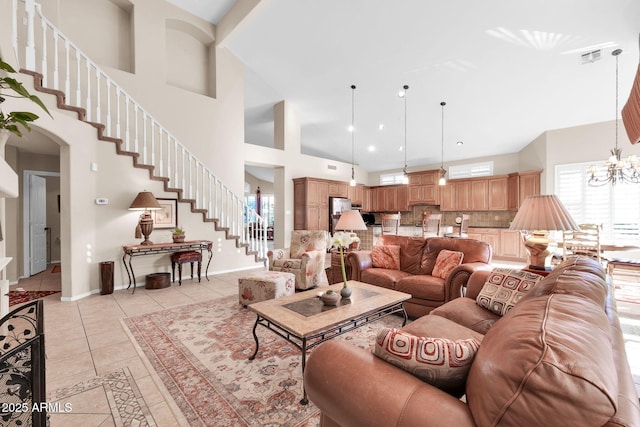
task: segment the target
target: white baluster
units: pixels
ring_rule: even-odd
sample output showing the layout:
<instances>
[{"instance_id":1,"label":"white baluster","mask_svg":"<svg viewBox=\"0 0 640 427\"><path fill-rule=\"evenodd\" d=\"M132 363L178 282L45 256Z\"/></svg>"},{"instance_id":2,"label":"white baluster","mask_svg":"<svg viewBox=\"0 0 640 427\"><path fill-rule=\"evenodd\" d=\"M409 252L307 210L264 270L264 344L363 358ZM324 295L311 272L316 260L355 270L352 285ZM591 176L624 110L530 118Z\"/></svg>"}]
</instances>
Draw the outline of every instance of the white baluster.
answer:
<instances>
[{"instance_id":1,"label":"white baluster","mask_svg":"<svg viewBox=\"0 0 640 427\"><path fill-rule=\"evenodd\" d=\"M97 67L96 69L96 117L95 121L98 123L101 123L101 75Z\"/></svg>"},{"instance_id":2,"label":"white baluster","mask_svg":"<svg viewBox=\"0 0 640 427\"><path fill-rule=\"evenodd\" d=\"M107 101L106 130L105 134L108 136L112 136L111 121L112 114L111 109L111 80L108 78L106 78L106 91Z\"/></svg>"},{"instance_id":3,"label":"white baluster","mask_svg":"<svg viewBox=\"0 0 640 427\"><path fill-rule=\"evenodd\" d=\"M126 95L125 96L125 149L126 151L130 151L130 120L129 111L130 99L128 94Z\"/></svg>"},{"instance_id":4,"label":"white baluster","mask_svg":"<svg viewBox=\"0 0 640 427\"><path fill-rule=\"evenodd\" d=\"M162 134L161 137L159 147L159 158L158 162L159 170L159 176L164 176L163 173L163 157L164 148L165 144L163 144ZM169 136L169 132L164 132L166 133L167 140L168 142ZM155 161L154 163L153 162L154 166L156 165Z\"/></svg>"},{"instance_id":5,"label":"white baluster","mask_svg":"<svg viewBox=\"0 0 640 427\"><path fill-rule=\"evenodd\" d=\"M151 148L150 146L151 155L152 157L155 150L155 142L156 124L155 120L152 120L151 125ZM146 153L145 152L144 163L146 164L148 157Z\"/></svg>"},{"instance_id":6,"label":"white baluster","mask_svg":"<svg viewBox=\"0 0 640 427\"><path fill-rule=\"evenodd\" d=\"M134 103L133 108L134 106L134 152L139 153L140 153L139 146L139 140L138 136L139 132L138 119L138 105Z\"/></svg>"},{"instance_id":7,"label":"white baluster","mask_svg":"<svg viewBox=\"0 0 640 427\"><path fill-rule=\"evenodd\" d=\"M71 81L70 72L71 74L70 65L70 52L69 41L65 38L65 49L66 65L65 74L66 72L65 81L65 103L70 100L71 92L70 94L71 88Z\"/></svg>"},{"instance_id":8,"label":"white baluster","mask_svg":"<svg viewBox=\"0 0 640 427\"><path fill-rule=\"evenodd\" d=\"M87 73L87 81L86 108L86 120L90 122L91 122L92 118L92 114L91 93L91 66L90 62L87 61L86 65Z\"/></svg>"},{"instance_id":9,"label":"white baluster","mask_svg":"<svg viewBox=\"0 0 640 427\"><path fill-rule=\"evenodd\" d=\"M17 0L12 0L12 30L11 34L12 46L15 54L18 59L20 58L19 52L18 41L18 31L17 8Z\"/></svg>"},{"instance_id":10,"label":"white baluster","mask_svg":"<svg viewBox=\"0 0 640 427\"><path fill-rule=\"evenodd\" d=\"M147 114L143 114L143 138L142 155L143 161L146 160L147 146L147 126L148 128L147 119Z\"/></svg>"},{"instance_id":11,"label":"white baluster","mask_svg":"<svg viewBox=\"0 0 640 427\"><path fill-rule=\"evenodd\" d=\"M121 139L121 98L120 100L121 91L118 89L116 89L116 104L117 102L116 109L116 138Z\"/></svg>"},{"instance_id":12,"label":"white baluster","mask_svg":"<svg viewBox=\"0 0 640 427\"><path fill-rule=\"evenodd\" d=\"M41 22L42 34L42 57L41 64L42 84L43 87L47 87L48 83L48 76L47 53L47 28L46 23L43 19ZM36 6L39 7L39 5Z\"/></svg>"},{"instance_id":13,"label":"white baluster","mask_svg":"<svg viewBox=\"0 0 640 427\"><path fill-rule=\"evenodd\" d=\"M26 33L25 60L25 68L29 70L35 71L35 29L34 25L35 9L35 0L26 0L25 4L26 26L27 24Z\"/></svg>"},{"instance_id":14,"label":"white baluster","mask_svg":"<svg viewBox=\"0 0 640 427\"><path fill-rule=\"evenodd\" d=\"M82 106L81 97L81 78L80 57L80 53L77 48L75 49L76 55L77 68L76 71L76 104L77 108Z\"/></svg>"},{"instance_id":15,"label":"white baluster","mask_svg":"<svg viewBox=\"0 0 640 427\"><path fill-rule=\"evenodd\" d=\"M177 187L179 185L178 174L178 166L179 168L178 161L178 141L174 139L174 165L175 163L174 172L174 185Z\"/></svg>"},{"instance_id":16,"label":"white baluster","mask_svg":"<svg viewBox=\"0 0 640 427\"><path fill-rule=\"evenodd\" d=\"M59 40L59 34L58 30L54 28L53 33L54 57L53 83L53 88L57 91L59 88L59 46L58 48Z\"/></svg>"}]
</instances>

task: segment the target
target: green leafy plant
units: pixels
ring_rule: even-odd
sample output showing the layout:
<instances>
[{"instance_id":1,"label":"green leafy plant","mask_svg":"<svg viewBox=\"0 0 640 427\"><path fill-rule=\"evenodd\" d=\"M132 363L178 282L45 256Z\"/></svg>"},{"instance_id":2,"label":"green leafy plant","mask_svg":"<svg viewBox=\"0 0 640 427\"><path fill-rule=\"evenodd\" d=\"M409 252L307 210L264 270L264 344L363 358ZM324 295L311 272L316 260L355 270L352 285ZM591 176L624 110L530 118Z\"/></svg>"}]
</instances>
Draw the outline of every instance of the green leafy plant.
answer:
<instances>
[{"instance_id":1,"label":"green leafy plant","mask_svg":"<svg viewBox=\"0 0 640 427\"><path fill-rule=\"evenodd\" d=\"M183 228L179 227L176 227L173 231L173 233L183 233L185 232Z\"/></svg>"},{"instance_id":2,"label":"green leafy plant","mask_svg":"<svg viewBox=\"0 0 640 427\"><path fill-rule=\"evenodd\" d=\"M5 97L22 98L27 98L39 106L51 117L51 115L44 103L36 96L29 93L22 83L13 78L8 76L0 77L0 105L5 101ZM0 129L5 129L19 137L23 136L19 126L23 127L28 131L32 130L29 124L40 117L32 112L16 111L5 113L0 109ZM16 73L15 69L5 62L0 59L0 70L10 74Z\"/></svg>"}]
</instances>

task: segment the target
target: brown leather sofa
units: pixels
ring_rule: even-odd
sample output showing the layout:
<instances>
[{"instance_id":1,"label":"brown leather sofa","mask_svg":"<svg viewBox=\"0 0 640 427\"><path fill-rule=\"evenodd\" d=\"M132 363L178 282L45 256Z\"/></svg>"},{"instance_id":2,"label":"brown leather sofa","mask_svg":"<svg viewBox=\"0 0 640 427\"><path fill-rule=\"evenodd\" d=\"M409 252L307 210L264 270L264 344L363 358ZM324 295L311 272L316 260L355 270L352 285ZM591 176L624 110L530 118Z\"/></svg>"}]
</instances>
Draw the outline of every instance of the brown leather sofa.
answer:
<instances>
[{"instance_id":1,"label":"brown leather sofa","mask_svg":"<svg viewBox=\"0 0 640 427\"><path fill-rule=\"evenodd\" d=\"M371 255L371 251L355 251L348 254L345 261L351 266L351 279L411 294L412 298L405 303L405 309L410 317L416 318L427 314L436 307L460 296L462 289L473 272L480 269L489 269L492 255L491 246L485 242L471 239L431 237L427 238L390 235L381 235L377 243L379 245L400 245L400 271L373 267ZM438 254L443 249L465 253L461 264L452 270L446 279L431 276Z\"/></svg>"},{"instance_id":2,"label":"brown leather sofa","mask_svg":"<svg viewBox=\"0 0 640 427\"><path fill-rule=\"evenodd\" d=\"M304 383L310 399L321 411L322 426L591 426L640 426L640 407L627 359L611 285L607 282L604 270L596 261L583 257L576 257L563 262L528 292L503 318L478 306L474 300L490 272L475 272L469 280L465 297L455 299L402 328L413 335L458 339L476 337L482 341L473 361L466 382L466 399L459 399L378 358L368 349L359 348L339 339L329 341L316 348L307 361Z\"/></svg>"}]
</instances>

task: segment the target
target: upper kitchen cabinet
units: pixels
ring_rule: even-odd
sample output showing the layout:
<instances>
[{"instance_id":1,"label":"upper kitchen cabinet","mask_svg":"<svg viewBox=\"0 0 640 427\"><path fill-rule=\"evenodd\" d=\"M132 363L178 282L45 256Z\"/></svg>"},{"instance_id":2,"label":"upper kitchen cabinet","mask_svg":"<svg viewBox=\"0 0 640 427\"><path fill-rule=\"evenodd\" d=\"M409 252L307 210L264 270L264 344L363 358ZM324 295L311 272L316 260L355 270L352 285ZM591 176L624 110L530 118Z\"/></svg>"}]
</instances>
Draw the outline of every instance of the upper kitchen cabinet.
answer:
<instances>
[{"instance_id":1,"label":"upper kitchen cabinet","mask_svg":"<svg viewBox=\"0 0 640 427\"><path fill-rule=\"evenodd\" d=\"M348 195L347 197L351 200L352 204L360 205L364 205L364 188L365 188L363 184L358 184L355 186L348 186Z\"/></svg>"},{"instance_id":2,"label":"upper kitchen cabinet","mask_svg":"<svg viewBox=\"0 0 640 427\"><path fill-rule=\"evenodd\" d=\"M430 171L417 172L408 174L409 181L408 186L408 205L423 204L430 204L434 205L439 204L439 187L437 183L439 171L435 170Z\"/></svg>"},{"instance_id":3,"label":"upper kitchen cabinet","mask_svg":"<svg viewBox=\"0 0 640 427\"><path fill-rule=\"evenodd\" d=\"M325 180L310 178L298 178L294 180L294 230L328 230L329 206L329 183Z\"/></svg>"},{"instance_id":4,"label":"upper kitchen cabinet","mask_svg":"<svg viewBox=\"0 0 640 427\"><path fill-rule=\"evenodd\" d=\"M540 179L541 171L526 171L509 174L508 179L508 210L518 210L525 198L530 195L540 195Z\"/></svg>"}]
</instances>

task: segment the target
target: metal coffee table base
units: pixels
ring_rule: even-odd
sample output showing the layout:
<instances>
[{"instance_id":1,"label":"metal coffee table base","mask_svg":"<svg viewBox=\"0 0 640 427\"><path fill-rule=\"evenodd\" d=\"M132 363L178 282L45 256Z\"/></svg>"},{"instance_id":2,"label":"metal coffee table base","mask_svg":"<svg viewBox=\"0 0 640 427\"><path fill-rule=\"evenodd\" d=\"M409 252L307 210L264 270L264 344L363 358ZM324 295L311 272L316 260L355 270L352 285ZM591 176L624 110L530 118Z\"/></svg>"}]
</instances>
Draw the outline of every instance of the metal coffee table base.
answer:
<instances>
[{"instance_id":1,"label":"metal coffee table base","mask_svg":"<svg viewBox=\"0 0 640 427\"><path fill-rule=\"evenodd\" d=\"M303 406L308 404L307 394L304 388L304 373L306 362L306 355L307 351L333 338L395 313L401 313L404 319L402 325L405 326L408 318L402 302L395 304L351 320L346 321L338 325L331 328L306 337L302 337L298 336L279 325L259 315L258 314L253 329L253 336L256 343L256 347L254 352L249 358L249 360L254 360L259 350L259 341L256 332L257 325L261 325L283 338L295 346L301 351L302 361L301 365L303 377L303 398L299 401Z\"/></svg>"}]
</instances>

